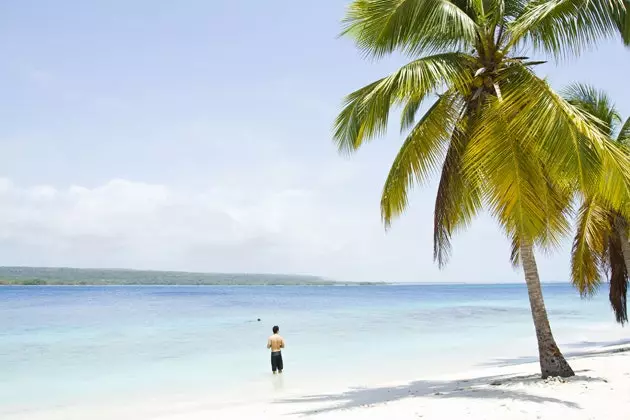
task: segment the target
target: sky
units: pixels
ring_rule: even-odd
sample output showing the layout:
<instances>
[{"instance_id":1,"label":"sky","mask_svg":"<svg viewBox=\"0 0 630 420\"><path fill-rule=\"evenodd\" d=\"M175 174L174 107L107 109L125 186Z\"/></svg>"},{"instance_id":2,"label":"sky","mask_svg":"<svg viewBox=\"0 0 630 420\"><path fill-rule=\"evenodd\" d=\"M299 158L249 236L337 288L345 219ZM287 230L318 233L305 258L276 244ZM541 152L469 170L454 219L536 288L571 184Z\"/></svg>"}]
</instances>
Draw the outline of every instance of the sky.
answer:
<instances>
[{"instance_id":1,"label":"sky","mask_svg":"<svg viewBox=\"0 0 630 420\"><path fill-rule=\"evenodd\" d=\"M176 2L139 0L54 1L8 0L0 5L0 265L59 266L231 272L253 272L310 274L346 281L431 282L520 282L523 275L509 264L509 243L489 215L481 215L467 231L456 236L451 263L441 271L432 261L432 212L436 182L413 190L408 210L386 233L380 221L379 198L385 177L402 139L396 127L352 156L339 156L331 140L331 128L344 95L398 68L406 59L397 56L378 61L364 59L349 40L337 37L347 1L306 2L291 0L184 0ZM574 81L590 83L609 92L623 115L630 116L630 50L613 40L575 59L538 66L556 89ZM568 281L570 239L552 255L538 255L542 281Z\"/></svg>"}]
</instances>

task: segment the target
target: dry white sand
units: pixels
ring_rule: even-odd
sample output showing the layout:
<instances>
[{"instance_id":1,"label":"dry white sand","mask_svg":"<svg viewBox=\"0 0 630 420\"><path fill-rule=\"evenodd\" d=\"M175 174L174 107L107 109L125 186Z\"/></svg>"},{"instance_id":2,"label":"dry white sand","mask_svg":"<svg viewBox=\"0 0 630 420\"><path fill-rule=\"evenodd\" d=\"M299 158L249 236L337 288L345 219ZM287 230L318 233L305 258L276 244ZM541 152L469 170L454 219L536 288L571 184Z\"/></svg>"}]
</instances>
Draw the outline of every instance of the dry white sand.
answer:
<instances>
[{"instance_id":1,"label":"dry white sand","mask_svg":"<svg viewBox=\"0 0 630 420\"><path fill-rule=\"evenodd\" d=\"M552 419L556 420L605 419L630 419L630 350L622 346L603 348L592 354L571 358L570 362L576 373L575 377L564 380L553 378L544 381L538 378L538 364L527 364L497 367L441 378L419 378L415 381L404 383L384 383L379 385L341 390L335 390L333 376L326 392L306 393L294 390L276 389L275 393L263 396L255 393L243 395L236 401L214 401L205 398L179 402L155 401L138 405L92 408L66 407L44 412L16 413L3 418L7 420L72 420L76 419L193 420L305 419L322 420L337 419L341 420L468 419L474 420L489 419ZM278 381L288 381L288 375L284 378L273 378ZM279 382L275 385L279 388L283 385Z\"/></svg>"}]
</instances>

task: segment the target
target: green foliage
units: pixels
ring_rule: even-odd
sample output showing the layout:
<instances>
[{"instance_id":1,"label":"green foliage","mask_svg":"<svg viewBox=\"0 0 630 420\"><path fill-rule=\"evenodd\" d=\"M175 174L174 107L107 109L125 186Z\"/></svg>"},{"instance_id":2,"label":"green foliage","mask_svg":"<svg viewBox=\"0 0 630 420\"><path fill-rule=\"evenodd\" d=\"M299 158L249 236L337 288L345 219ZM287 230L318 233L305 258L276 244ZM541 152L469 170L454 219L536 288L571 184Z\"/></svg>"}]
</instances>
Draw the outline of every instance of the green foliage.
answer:
<instances>
[{"instance_id":1,"label":"green foliage","mask_svg":"<svg viewBox=\"0 0 630 420\"><path fill-rule=\"evenodd\" d=\"M564 57L578 54L586 48L592 46L602 38L621 35L625 38L625 13L626 7L623 0L534 0L527 3L522 13L510 24L513 36L507 47L518 45L525 46L533 46L535 50L558 57Z\"/></svg>"},{"instance_id":2,"label":"green foliage","mask_svg":"<svg viewBox=\"0 0 630 420\"><path fill-rule=\"evenodd\" d=\"M457 229L464 228L470 223L482 206L482 193L476 180L463 170L463 159L470 137L466 135L467 131L461 123L453 131L443 164L435 202L434 219L434 258L440 267L444 266L447 262L451 252L450 242L453 234Z\"/></svg>"},{"instance_id":3,"label":"green foliage","mask_svg":"<svg viewBox=\"0 0 630 420\"><path fill-rule=\"evenodd\" d=\"M619 145L627 151L630 146L630 116L621 127L617 136L617 141Z\"/></svg>"},{"instance_id":4,"label":"green foliage","mask_svg":"<svg viewBox=\"0 0 630 420\"><path fill-rule=\"evenodd\" d=\"M574 83L565 88L561 93L566 98L568 102L590 115L598 125L601 131L608 137L613 137L615 127L621 123L621 117L611 100L604 92L596 89L593 86L580 83Z\"/></svg>"},{"instance_id":5,"label":"green foliage","mask_svg":"<svg viewBox=\"0 0 630 420\"><path fill-rule=\"evenodd\" d=\"M355 39L358 47L368 55L379 57L398 50L414 55L436 51L468 50L476 43L478 25L474 20L474 14L468 14L466 2L457 3L443 0L355 0L350 4L344 23L343 35L348 35Z\"/></svg>"},{"instance_id":6,"label":"green foliage","mask_svg":"<svg viewBox=\"0 0 630 420\"><path fill-rule=\"evenodd\" d=\"M45 280L37 279L0 279L0 285L16 285L39 286L46 285L48 284Z\"/></svg>"},{"instance_id":7,"label":"green foliage","mask_svg":"<svg viewBox=\"0 0 630 420\"><path fill-rule=\"evenodd\" d=\"M611 142L605 124L589 110L567 101L532 71L532 67L543 62L522 56L525 49L556 58L577 54L604 38L624 35L626 9L622 0L599 1L583 0L354 0L348 8L343 34L352 38L366 55L378 58L396 51L413 56L413 60L399 70L348 95L335 124L334 139L340 151L351 152L360 148L365 142L386 132L391 111L402 106L401 129L406 137L386 179L381 200L381 214L386 227L407 208L409 189L436 173L441 173L435 207L434 230L434 257L442 267L448 260L452 235L459 229L466 227L482 207L488 208L513 242L512 263L519 264L521 245L529 243L552 249L569 230L568 217L574 192L586 197L595 194L611 209L627 217L629 211L625 204L630 198L630 159L620 146ZM420 106L430 96L436 100L422 117L416 117ZM577 85L574 93L585 98L597 93ZM629 122L623 130L626 139L630 139Z\"/></svg>"},{"instance_id":8,"label":"green foliage","mask_svg":"<svg viewBox=\"0 0 630 420\"><path fill-rule=\"evenodd\" d=\"M409 133L394 161L384 186L381 204L382 216L387 226L395 215L396 216L403 212L407 204L407 188L415 182L422 182L434 171L439 167L443 151L448 145L453 129L459 118L463 104L458 95L452 92L447 92L438 98L432 106ZM389 198L394 196L394 200Z\"/></svg>"},{"instance_id":9,"label":"green foliage","mask_svg":"<svg viewBox=\"0 0 630 420\"><path fill-rule=\"evenodd\" d=\"M627 321L626 298L628 271L623 255L622 242L627 241L628 229L627 218L612 206L609 200L604 199L599 191L595 190L583 196L582 204L578 214L578 226L573 244L571 262L573 283L582 295L590 295L596 292L602 280L602 276L607 274L610 280L610 301L618 322L623 324ZM564 90L564 95L571 104L595 118L601 130L609 136L621 148L627 146L628 120L622 126L622 119L608 96L589 85L573 84ZM602 174L599 184L608 182L608 174Z\"/></svg>"},{"instance_id":10,"label":"green foliage","mask_svg":"<svg viewBox=\"0 0 630 420\"><path fill-rule=\"evenodd\" d=\"M313 276L258 274L200 273L161 271L124 270L104 269L48 268L23 267L0 267L0 284L7 285L332 285L337 283Z\"/></svg>"},{"instance_id":11,"label":"green foliage","mask_svg":"<svg viewBox=\"0 0 630 420\"><path fill-rule=\"evenodd\" d=\"M427 57L414 61L404 66L396 72L348 95L343 109L337 118L335 125L335 139L340 151L350 152L359 148L364 142L384 133L386 129L391 107L406 102L408 105L407 114L418 109L416 104L445 84L451 85L464 90L470 79L468 70L473 66L468 55L456 53L447 53ZM403 120L403 127L410 125L409 121Z\"/></svg>"},{"instance_id":12,"label":"green foliage","mask_svg":"<svg viewBox=\"0 0 630 420\"><path fill-rule=\"evenodd\" d=\"M614 17L617 28L622 37L623 42L626 46L630 46L630 19L628 16L630 12L630 1L624 0L624 4L625 8L617 10L617 11Z\"/></svg>"}]
</instances>

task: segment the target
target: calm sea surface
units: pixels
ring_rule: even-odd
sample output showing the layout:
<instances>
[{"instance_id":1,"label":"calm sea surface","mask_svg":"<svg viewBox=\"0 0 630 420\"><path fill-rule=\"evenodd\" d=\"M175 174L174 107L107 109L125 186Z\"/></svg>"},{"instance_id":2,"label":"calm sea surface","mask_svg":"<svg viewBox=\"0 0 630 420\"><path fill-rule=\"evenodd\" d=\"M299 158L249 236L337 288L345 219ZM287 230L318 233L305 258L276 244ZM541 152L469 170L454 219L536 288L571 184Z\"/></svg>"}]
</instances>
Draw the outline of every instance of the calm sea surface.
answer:
<instances>
[{"instance_id":1,"label":"calm sea surface","mask_svg":"<svg viewBox=\"0 0 630 420\"><path fill-rule=\"evenodd\" d=\"M116 287L1 287L0 297L0 412L73 404L79 401L109 401L191 393L234 393L261 385L269 376L269 356L264 345L273 325L278 323L285 338L285 379L300 383L323 381L361 382L377 376L394 378L434 374L505 362L510 359L534 356L536 348L525 287L521 285L417 285L409 286L299 287L214 287L210 286ZM606 298L607 285L596 298L582 301L569 285L545 285L544 293L554 331L566 354L597 343L605 343L630 337L626 329L616 326Z\"/></svg>"}]
</instances>

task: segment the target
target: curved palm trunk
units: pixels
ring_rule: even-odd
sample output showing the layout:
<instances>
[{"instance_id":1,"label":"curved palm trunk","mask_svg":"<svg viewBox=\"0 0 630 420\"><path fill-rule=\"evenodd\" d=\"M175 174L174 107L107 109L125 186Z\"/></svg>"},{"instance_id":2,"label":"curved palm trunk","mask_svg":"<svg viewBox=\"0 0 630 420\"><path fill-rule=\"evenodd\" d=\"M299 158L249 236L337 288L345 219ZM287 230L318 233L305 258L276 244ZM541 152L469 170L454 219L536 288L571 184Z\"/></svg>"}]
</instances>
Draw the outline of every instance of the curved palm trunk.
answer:
<instances>
[{"instance_id":1,"label":"curved palm trunk","mask_svg":"<svg viewBox=\"0 0 630 420\"><path fill-rule=\"evenodd\" d=\"M538 343L539 355L539 360L543 379L552 376L556 376L567 377L574 376L574 373L557 346L551 330L543 298L537 267L533 251L533 246L529 243L521 244L521 258L525 276L533 319Z\"/></svg>"}]
</instances>

